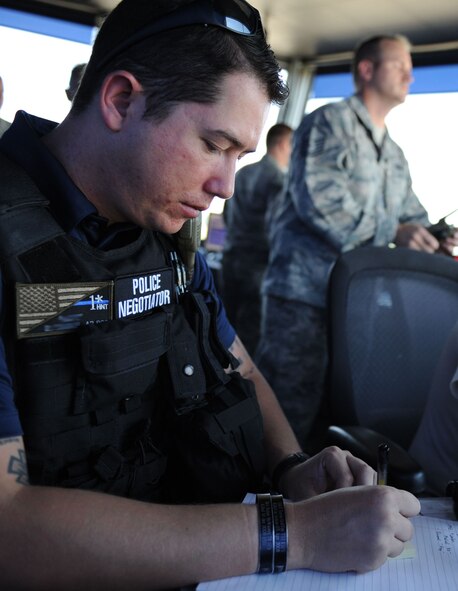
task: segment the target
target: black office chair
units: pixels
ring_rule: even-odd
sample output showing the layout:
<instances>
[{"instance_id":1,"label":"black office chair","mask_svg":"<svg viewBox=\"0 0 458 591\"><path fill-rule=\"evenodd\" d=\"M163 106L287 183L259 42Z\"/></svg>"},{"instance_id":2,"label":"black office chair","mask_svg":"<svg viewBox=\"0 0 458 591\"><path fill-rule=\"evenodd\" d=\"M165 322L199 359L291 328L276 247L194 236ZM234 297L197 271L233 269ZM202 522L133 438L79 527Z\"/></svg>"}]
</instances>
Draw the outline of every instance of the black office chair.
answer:
<instances>
[{"instance_id":1,"label":"black office chair","mask_svg":"<svg viewBox=\"0 0 458 591\"><path fill-rule=\"evenodd\" d=\"M391 446L388 483L416 494L425 490L425 474L407 452L422 415L434 370L447 338L458 318L458 262L450 257L419 252L404 248L364 247L341 255L331 273L329 292L329 332L330 364L327 401L330 424L328 431L328 442L350 450L375 468L377 464L377 446L387 441Z\"/></svg>"}]
</instances>

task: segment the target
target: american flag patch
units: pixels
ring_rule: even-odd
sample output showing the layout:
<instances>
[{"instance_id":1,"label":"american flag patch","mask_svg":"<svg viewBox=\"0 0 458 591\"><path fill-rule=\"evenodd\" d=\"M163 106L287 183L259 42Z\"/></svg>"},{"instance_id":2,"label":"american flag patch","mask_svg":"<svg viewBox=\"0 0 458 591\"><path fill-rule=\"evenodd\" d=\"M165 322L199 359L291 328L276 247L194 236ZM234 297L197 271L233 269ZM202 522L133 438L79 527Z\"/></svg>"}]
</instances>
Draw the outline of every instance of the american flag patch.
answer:
<instances>
[{"instance_id":1,"label":"american flag patch","mask_svg":"<svg viewBox=\"0 0 458 591\"><path fill-rule=\"evenodd\" d=\"M75 330L82 325L106 321L112 319L112 304L113 282L70 283L52 284L16 284L16 328L18 338L37 336L43 336L43 334L59 334Z\"/></svg>"}]
</instances>

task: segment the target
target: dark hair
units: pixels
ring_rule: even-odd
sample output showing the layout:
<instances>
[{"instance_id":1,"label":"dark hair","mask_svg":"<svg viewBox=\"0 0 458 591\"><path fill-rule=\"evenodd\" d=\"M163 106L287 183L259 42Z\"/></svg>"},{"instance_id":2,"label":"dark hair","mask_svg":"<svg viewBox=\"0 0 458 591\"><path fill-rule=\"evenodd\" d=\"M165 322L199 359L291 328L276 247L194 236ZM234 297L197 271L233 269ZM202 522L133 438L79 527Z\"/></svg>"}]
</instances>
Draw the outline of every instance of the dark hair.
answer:
<instances>
[{"instance_id":1,"label":"dark hair","mask_svg":"<svg viewBox=\"0 0 458 591\"><path fill-rule=\"evenodd\" d=\"M95 41L92 54L73 105L73 113L83 111L97 93L106 74L117 69L124 69L133 74L144 88L146 99L145 117L160 121L167 117L173 107L182 102L214 103L218 98L223 76L230 73L238 72L252 74L257 77L271 102L282 104L288 96L288 88L282 80L279 65L271 49L267 44L262 33L252 36L241 35L214 26L192 25L176 28L152 35L146 39L127 48L102 67L98 67L105 55L144 25L193 0L122 0L104 22Z\"/></svg>"},{"instance_id":2,"label":"dark hair","mask_svg":"<svg viewBox=\"0 0 458 591\"><path fill-rule=\"evenodd\" d=\"M356 46L352 63L352 73L355 86L358 87L359 78L358 71L358 66L361 61L368 60L372 61L376 63L380 61L382 53L381 46L382 42L387 41L396 41L405 44L406 48L410 51L411 45L409 41L405 36L398 34L380 34L363 40Z\"/></svg>"},{"instance_id":3,"label":"dark hair","mask_svg":"<svg viewBox=\"0 0 458 591\"><path fill-rule=\"evenodd\" d=\"M277 144L286 136L292 134L293 130L291 127L283 123L279 123L272 126L268 131L266 137L266 145L268 151Z\"/></svg>"}]
</instances>

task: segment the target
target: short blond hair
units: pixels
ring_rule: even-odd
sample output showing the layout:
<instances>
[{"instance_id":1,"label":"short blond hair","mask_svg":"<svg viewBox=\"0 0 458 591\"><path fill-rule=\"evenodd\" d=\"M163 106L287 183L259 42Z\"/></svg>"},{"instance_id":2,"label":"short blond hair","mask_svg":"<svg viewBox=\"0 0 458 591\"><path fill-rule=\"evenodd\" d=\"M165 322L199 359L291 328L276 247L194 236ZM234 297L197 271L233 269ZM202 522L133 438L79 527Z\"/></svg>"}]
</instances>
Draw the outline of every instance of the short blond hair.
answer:
<instances>
[{"instance_id":1,"label":"short blond hair","mask_svg":"<svg viewBox=\"0 0 458 591\"><path fill-rule=\"evenodd\" d=\"M352 63L352 70L353 80L356 88L359 89L359 79L358 66L361 61L368 60L375 62L379 62L381 58L381 46L384 41L396 41L402 43L410 53L412 46L408 38L400 34L382 34L380 35L372 36L363 40L356 46Z\"/></svg>"}]
</instances>

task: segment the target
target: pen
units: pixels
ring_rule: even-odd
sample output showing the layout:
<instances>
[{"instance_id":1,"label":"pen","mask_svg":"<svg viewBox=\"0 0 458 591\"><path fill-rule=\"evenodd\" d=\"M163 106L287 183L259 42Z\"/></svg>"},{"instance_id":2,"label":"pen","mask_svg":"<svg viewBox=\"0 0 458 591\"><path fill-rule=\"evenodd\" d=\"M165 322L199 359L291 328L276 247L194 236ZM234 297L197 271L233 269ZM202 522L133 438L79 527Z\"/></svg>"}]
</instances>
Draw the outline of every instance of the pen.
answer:
<instances>
[{"instance_id":1,"label":"pen","mask_svg":"<svg viewBox=\"0 0 458 591\"><path fill-rule=\"evenodd\" d=\"M387 485L388 461L390 447L387 443L383 443L378 446L377 463L377 485Z\"/></svg>"}]
</instances>

